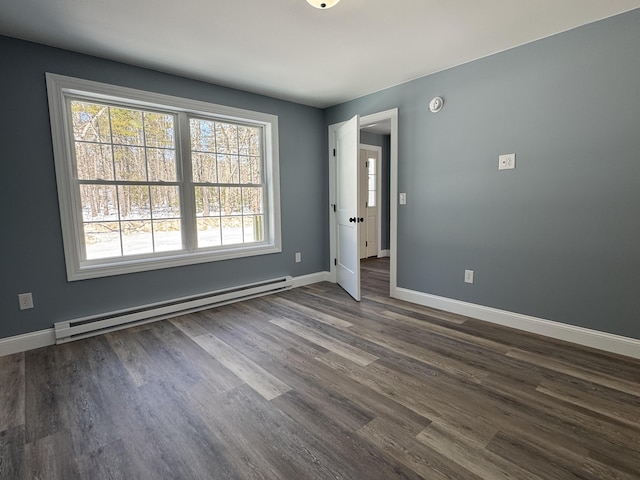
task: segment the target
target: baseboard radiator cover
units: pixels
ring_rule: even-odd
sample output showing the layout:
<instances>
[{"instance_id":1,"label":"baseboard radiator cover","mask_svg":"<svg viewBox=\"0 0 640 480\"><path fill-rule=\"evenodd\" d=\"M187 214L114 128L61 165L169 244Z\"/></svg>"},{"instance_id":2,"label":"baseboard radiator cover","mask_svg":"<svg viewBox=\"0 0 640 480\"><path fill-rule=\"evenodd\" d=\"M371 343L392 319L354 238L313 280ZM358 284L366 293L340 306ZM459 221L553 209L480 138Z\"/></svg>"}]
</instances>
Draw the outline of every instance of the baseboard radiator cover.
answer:
<instances>
[{"instance_id":1,"label":"baseboard radiator cover","mask_svg":"<svg viewBox=\"0 0 640 480\"><path fill-rule=\"evenodd\" d=\"M187 297L183 297L164 302L145 305L138 307L54 323L54 328L56 344L60 344L75 340L148 323L244 300L291 289L293 285L293 280L291 276L287 276L273 279Z\"/></svg>"}]
</instances>

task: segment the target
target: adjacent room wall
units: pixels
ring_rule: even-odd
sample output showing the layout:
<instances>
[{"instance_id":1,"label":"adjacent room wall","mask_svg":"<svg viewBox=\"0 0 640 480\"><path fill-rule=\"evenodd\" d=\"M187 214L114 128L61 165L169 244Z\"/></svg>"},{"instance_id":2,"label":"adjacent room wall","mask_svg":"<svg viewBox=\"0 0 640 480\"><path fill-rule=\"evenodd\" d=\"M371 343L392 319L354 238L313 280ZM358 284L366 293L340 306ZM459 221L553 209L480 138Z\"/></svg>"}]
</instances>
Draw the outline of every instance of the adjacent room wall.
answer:
<instances>
[{"instance_id":1,"label":"adjacent room wall","mask_svg":"<svg viewBox=\"0 0 640 480\"><path fill-rule=\"evenodd\" d=\"M329 249L326 228L328 220L328 179L326 155L326 137L322 110L235 90L0 36L0 56L3 68L0 78L1 103L3 110L0 131L3 165L0 181L0 212L2 265L0 269L0 338L53 327L55 322L218 289L283 275L297 276L327 270ZM283 253L104 278L71 282L66 279L44 73L49 72L279 115L279 127L282 234ZM33 292L35 309L18 311L17 293ZM302 263L294 263L294 252L302 252Z\"/></svg>"},{"instance_id":2,"label":"adjacent room wall","mask_svg":"<svg viewBox=\"0 0 640 480\"><path fill-rule=\"evenodd\" d=\"M640 10L635 10L333 107L325 112L326 125L346 120L356 113L364 115L399 107L399 192L407 192L407 205L398 209L398 287L640 339L640 56ZM498 171L498 154L517 153L516 170ZM435 96L444 96L444 109L436 115L427 110L428 101ZM463 282L465 268L475 270L475 282L472 286Z\"/></svg>"}]
</instances>

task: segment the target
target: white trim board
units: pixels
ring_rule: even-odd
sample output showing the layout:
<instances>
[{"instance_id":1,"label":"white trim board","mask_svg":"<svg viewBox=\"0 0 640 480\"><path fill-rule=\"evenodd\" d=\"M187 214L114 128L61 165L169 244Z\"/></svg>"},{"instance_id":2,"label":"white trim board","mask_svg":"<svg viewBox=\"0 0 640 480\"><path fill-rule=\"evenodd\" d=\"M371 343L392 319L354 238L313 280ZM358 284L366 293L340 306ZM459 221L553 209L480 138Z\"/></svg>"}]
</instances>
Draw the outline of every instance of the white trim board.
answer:
<instances>
[{"instance_id":1,"label":"white trim board","mask_svg":"<svg viewBox=\"0 0 640 480\"><path fill-rule=\"evenodd\" d=\"M292 278L292 287L295 288L326 281L331 281L331 274L327 271L322 271L324 272L319 272L296 277Z\"/></svg>"},{"instance_id":2,"label":"white trim board","mask_svg":"<svg viewBox=\"0 0 640 480\"><path fill-rule=\"evenodd\" d=\"M48 346L55 345L56 340L54 327L42 330L36 331L0 339L0 357ZM292 288L295 288L330 280L330 273L326 271L299 276L292 279Z\"/></svg>"},{"instance_id":3,"label":"white trim board","mask_svg":"<svg viewBox=\"0 0 640 480\"><path fill-rule=\"evenodd\" d=\"M55 332L53 328L42 330L0 339L0 357L48 346L55 344Z\"/></svg>"},{"instance_id":4,"label":"white trim board","mask_svg":"<svg viewBox=\"0 0 640 480\"><path fill-rule=\"evenodd\" d=\"M446 311L548 337L629 357L640 359L640 340L539 318L484 306L433 295L397 287L394 297L403 300L421 305Z\"/></svg>"}]
</instances>

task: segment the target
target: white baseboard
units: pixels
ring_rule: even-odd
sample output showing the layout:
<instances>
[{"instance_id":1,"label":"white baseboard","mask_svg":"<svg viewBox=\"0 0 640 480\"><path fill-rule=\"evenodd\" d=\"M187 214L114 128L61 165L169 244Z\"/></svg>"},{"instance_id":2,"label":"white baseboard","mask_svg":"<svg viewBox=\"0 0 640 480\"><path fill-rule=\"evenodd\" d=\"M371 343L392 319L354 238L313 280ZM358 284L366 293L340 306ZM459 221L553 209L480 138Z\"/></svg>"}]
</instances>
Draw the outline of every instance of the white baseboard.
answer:
<instances>
[{"instance_id":1,"label":"white baseboard","mask_svg":"<svg viewBox=\"0 0 640 480\"><path fill-rule=\"evenodd\" d=\"M6 338L0 339L0 356L10 355L55 344L55 334L53 328L37 331L10 337Z\"/></svg>"},{"instance_id":2,"label":"white baseboard","mask_svg":"<svg viewBox=\"0 0 640 480\"><path fill-rule=\"evenodd\" d=\"M0 339L0 356L9 355L56 344L55 329L51 328L42 330ZM324 271L292 278L293 289L294 288L330 280L330 272Z\"/></svg>"},{"instance_id":3,"label":"white baseboard","mask_svg":"<svg viewBox=\"0 0 640 480\"><path fill-rule=\"evenodd\" d=\"M380 250L378 254L378 258L389 257L390 257L390 250Z\"/></svg>"},{"instance_id":4,"label":"white baseboard","mask_svg":"<svg viewBox=\"0 0 640 480\"><path fill-rule=\"evenodd\" d=\"M426 306L525 331L617 354L640 359L640 340L576 326L493 308L401 288L397 288L392 296L399 299Z\"/></svg>"},{"instance_id":5,"label":"white baseboard","mask_svg":"<svg viewBox=\"0 0 640 480\"><path fill-rule=\"evenodd\" d=\"M293 277L292 281L293 283L293 288L295 288L326 281L330 281L330 272L326 271L323 271L296 277Z\"/></svg>"}]
</instances>

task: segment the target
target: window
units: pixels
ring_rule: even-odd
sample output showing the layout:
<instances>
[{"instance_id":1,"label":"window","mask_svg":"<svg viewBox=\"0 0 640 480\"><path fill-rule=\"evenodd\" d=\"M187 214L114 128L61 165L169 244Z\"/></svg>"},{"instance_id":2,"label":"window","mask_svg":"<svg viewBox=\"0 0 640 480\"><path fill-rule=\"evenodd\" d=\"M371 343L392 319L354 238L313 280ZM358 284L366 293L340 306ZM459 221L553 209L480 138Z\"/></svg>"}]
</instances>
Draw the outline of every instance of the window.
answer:
<instances>
[{"instance_id":1,"label":"window","mask_svg":"<svg viewBox=\"0 0 640 480\"><path fill-rule=\"evenodd\" d=\"M270 115L65 77L47 74L47 81L61 216L68 278L74 280L246 256L280 252L280 241L277 138L277 117Z\"/></svg>"},{"instance_id":2,"label":"window","mask_svg":"<svg viewBox=\"0 0 640 480\"><path fill-rule=\"evenodd\" d=\"M376 178L376 157L369 157L366 164L367 168L367 207L376 207L376 187L377 183Z\"/></svg>"}]
</instances>

